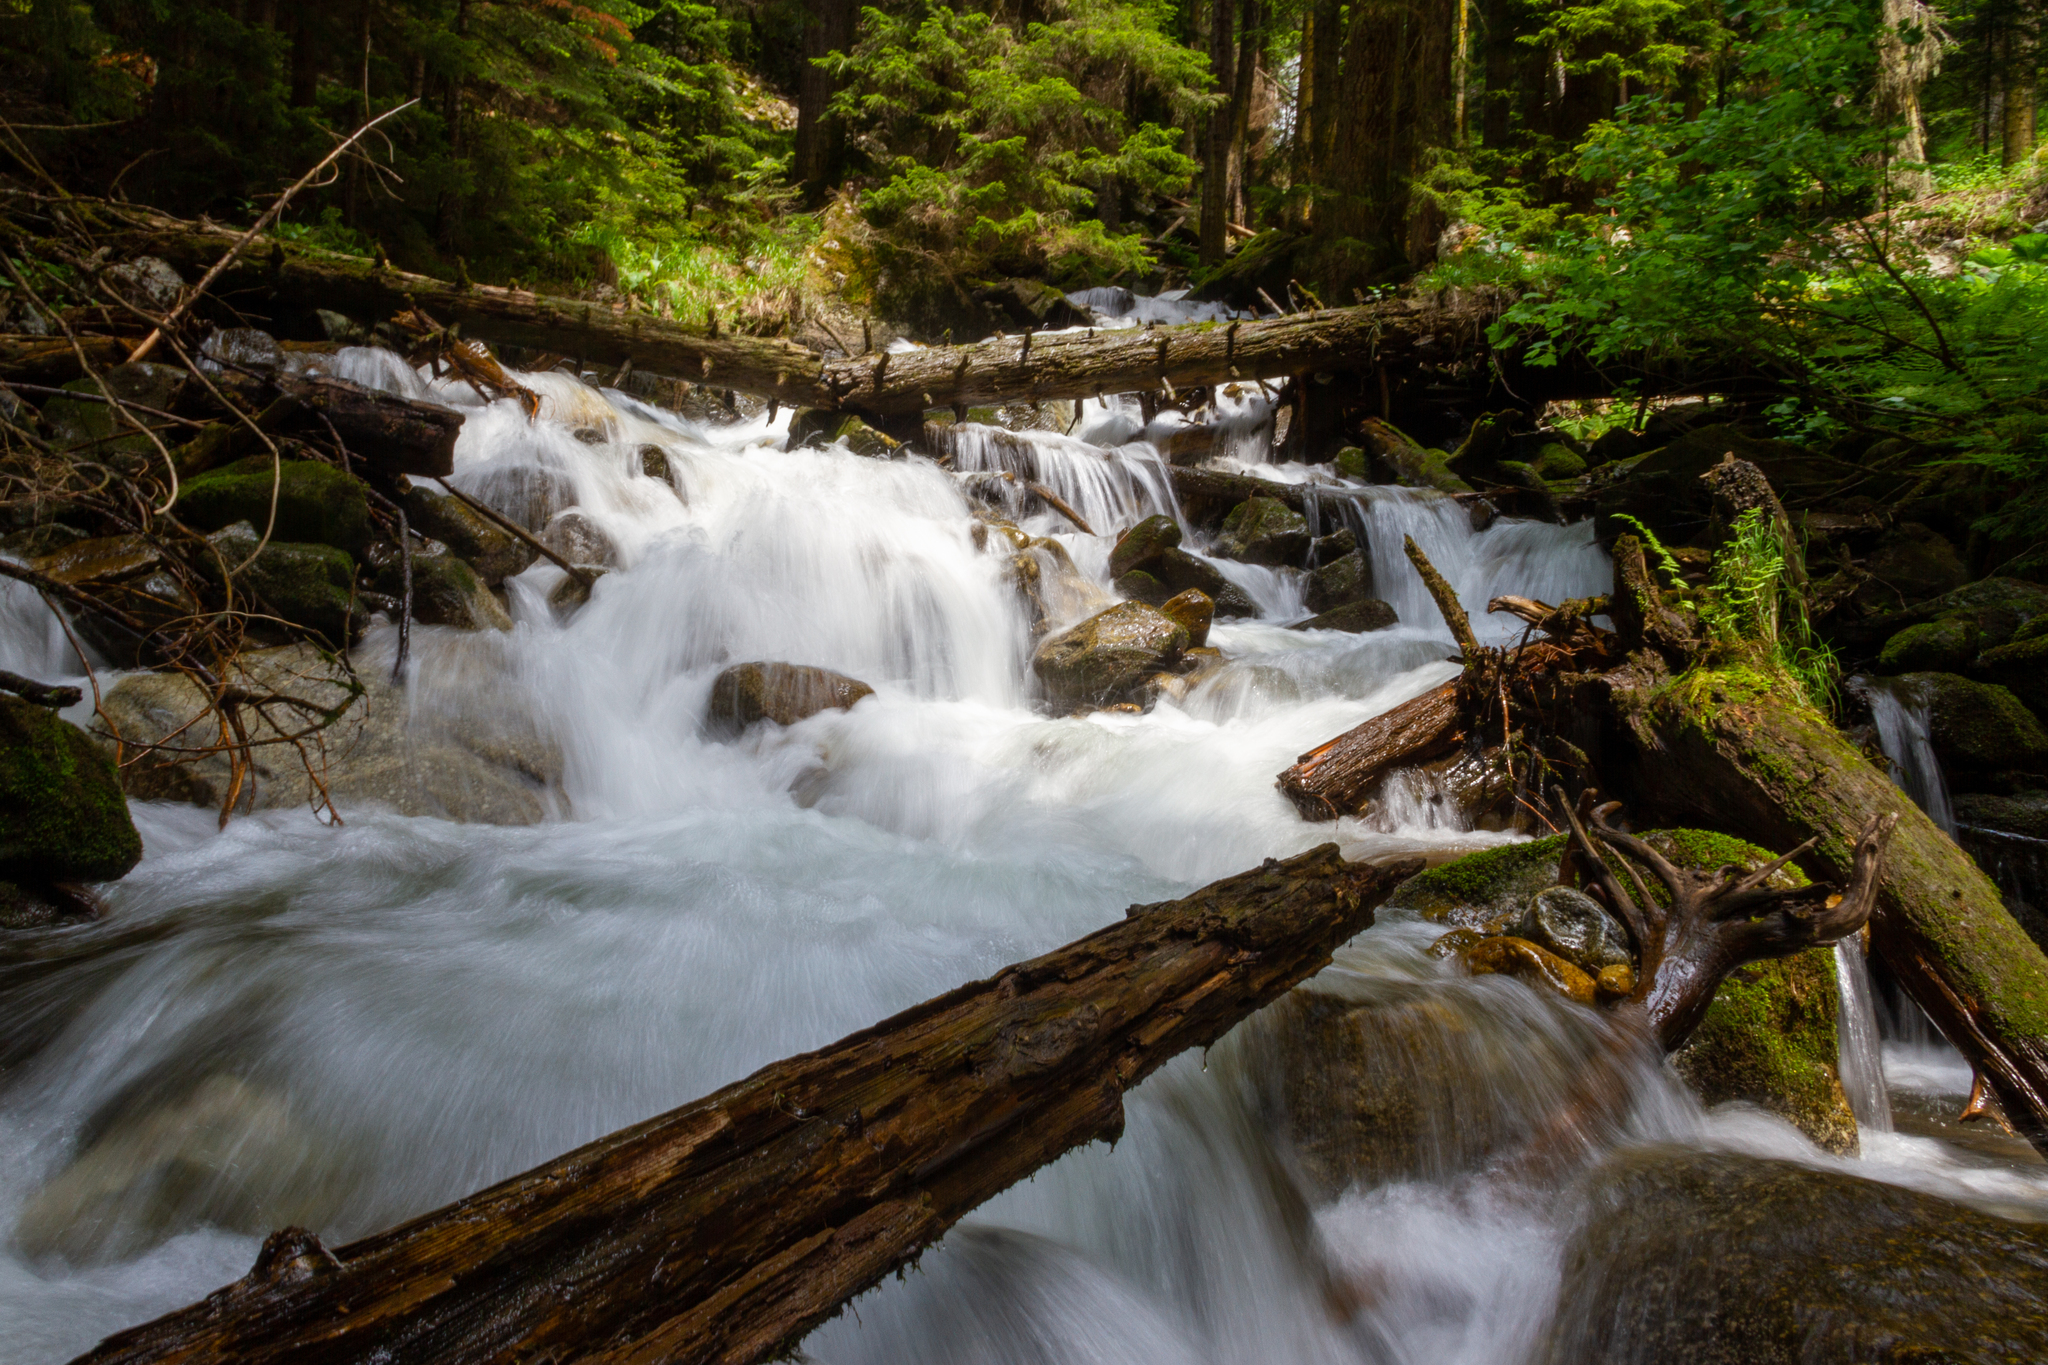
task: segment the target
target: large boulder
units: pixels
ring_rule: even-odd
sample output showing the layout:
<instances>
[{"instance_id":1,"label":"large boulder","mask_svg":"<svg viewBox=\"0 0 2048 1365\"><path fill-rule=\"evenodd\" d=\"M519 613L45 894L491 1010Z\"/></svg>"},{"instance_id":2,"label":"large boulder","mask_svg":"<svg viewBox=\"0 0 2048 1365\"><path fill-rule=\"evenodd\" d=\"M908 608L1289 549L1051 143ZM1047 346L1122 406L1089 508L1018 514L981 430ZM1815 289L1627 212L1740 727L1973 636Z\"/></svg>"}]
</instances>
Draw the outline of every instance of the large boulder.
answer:
<instances>
[{"instance_id":1,"label":"large boulder","mask_svg":"<svg viewBox=\"0 0 2048 1365\"><path fill-rule=\"evenodd\" d=\"M410 531L446 545L457 557L468 562L486 587L494 587L530 566L539 554L533 546L495 524L459 500L415 481L402 496L401 504L406 511Z\"/></svg>"},{"instance_id":2,"label":"large boulder","mask_svg":"<svg viewBox=\"0 0 2048 1365\"><path fill-rule=\"evenodd\" d=\"M1173 668L1190 644L1188 628L1158 610L1137 602L1123 602L1043 641L1033 657L1034 671L1056 705L1072 708L1110 704L1128 698L1150 674Z\"/></svg>"},{"instance_id":3,"label":"large boulder","mask_svg":"<svg viewBox=\"0 0 2048 1365\"><path fill-rule=\"evenodd\" d=\"M442 625L465 630L511 630L513 625L509 614L470 564L455 555L447 545L429 539L411 552L412 616L423 624ZM375 585L378 592L402 603L405 589L405 565L395 546L385 545L373 552L377 570Z\"/></svg>"},{"instance_id":4,"label":"large boulder","mask_svg":"<svg viewBox=\"0 0 2048 1365\"><path fill-rule=\"evenodd\" d=\"M1877 671L1883 675L1927 671L1958 672L1970 666L1979 653L1980 630L1968 615L1958 615L1908 626L1889 637L1881 648L1877 662Z\"/></svg>"},{"instance_id":5,"label":"large boulder","mask_svg":"<svg viewBox=\"0 0 2048 1365\"><path fill-rule=\"evenodd\" d=\"M1277 566L1299 566L1309 554L1312 539L1305 516L1275 499L1255 497L1242 502L1226 516L1214 548L1216 555L1249 563Z\"/></svg>"},{"instance_id":6,"label":"large boulder","mask_svg":"<svg viewBox=\"0 0 2048 1365\"><path fill-rule=\"evenodd\" d=\"M309 744L333 802L345 813L359 804L381 806L403 814L509 826L536 823L548 813L543 794L559 774L560 756L518 705L501 705L488 689L440 696L441 708L415 708L382 668L365 667L350 677L316 650L302 645L243 653L232 680L253 692L287 694L324 708L338 707L356 687L362 694ZM205 711L205 697L189 679L180 674L140 673L125 677L106 692L101 705L122 738L132 744L163 742ZM122 787L135 798L180 801L217 808L227 797L232 769L226 755L200 756L147 754L122 769ZM263 715L244 708L255 768L241 798L253 809L306 807L318 797L298 752ZM299 729L301 712L270 707L268 711ZM114 736L95 730L110 747Z\"/></svg>"},{"instance_id":7,"label":"large boulder","mask_svg":"<svg viewBox=\"0 0 2048 1365\"><path fill-rule=\"evenodd\" d=\"M1845 622L1836 629L1850 648L1872 650L1900 631L1914 625L1950 619L1966 619L1977 627L1979 649L1993 649L2018 639L2031 621L2048 619L2048 586L2007 577L1992 577L1970 583L1928 601L1859 621Z\"/></svg>"},{"instance_id":8,"label":"large boulder","mask_svg":"<svg viewBox=\"0 0 2048 1365\"><path fill-rule=\"evenodd\" d=\"M274 541L322 544L342 549L358 559L364 556L374 537L365 486L353 476L331 466L312 461L287 460L280 463L274 481L272 459L268 455L249 458L185 481L177 503L177 515L204 531L216 531L245 520L259 531L269 523L273 485L276 489L276 520L271 534Z\"/></svg>"},{"instance_id":9,"label":"large boulder","mask_svg":"<svg viewBox=\"0 0 2048 1365\"><path fill-rule=\"evenodd\" d=\"M346 551L324 544L296 543L274 539L257 553L259 534L251 524L241 521L208 537L230 570L248 563L235 580L237 590L249 594L257 607L290 623L316 631L338 648L350 643L358 626L354 594L356 563ZM218 565L205 566L218 574Z\"/></svg>"},{"instance_id":10,"label":"large boulder","mask_svg":"<svg viewBox=\"0 0 2048 1365\"><path fill-rule=\"evenodd\" d=\"M1249 596L1212 564L1182 549L1169 547L1150 556L1144 568L1129 570L1117 576L1113 586L1126 596L1157 608L1178 594L1196 590L1211 600L1216 617L1257 617L1260 608Z\"/></svg>"},{"instance_id":11,"label":"large boulder","mask_svg":"<svg viewBox=\"0 0 2048 1365\"><path fill-rule=\"evenodd\" d=\"M1113 546L1109 560L1110 575L1115 578L1148 565L1163 552L1178 547L1182 540L1182 529L1170 516L1159 514L1142 520L1125 532Z\"/></svg>"},{"instance_id":12,"label":"large boulder","mask_svg":"<svg viewBox=\"0 0 2048 1365\"><path fill-rule=\"evenodd\" d=\"M1539 1358L1553 1365L1815 1365L1822 1362L2010 1362L2048 1359L2048 1226L2003 1218L1963 1204L1841 1172L1729 1154L1654 1147L1626 1151L1592 1173L1584 1185L1584 1209L1562 1258L1564 1277L1548 1349Z\"/></svg>"},{"instance_id":13,"label":"large boulder","mask_svg":"<svg viewBox=\"0 0 2048 1365\"><path fill-rule=\"evenodd\" d=\"M1372 570L1362 551L1355 549L1326 564L1309 575L1305 596L1306 605L1314 613L1321 614L1341 606L1372 598L1374 585Z\"/></svg>"},{"instance_id":14,"label":"large boulder","mask_svg":"<svg viewBox=\"0 0 2048 1365\"><path fill-rule=\"evenodd\" d=\"M46 890L53 883L108 881L124 876L141 858L142 844L129 816L115 766L86 733L47 709L0 693L0 883L12 883L0 888L0 927L24 926L56 916Z\"/></svg>"},{"instance_id":15,"label":"large boulder","mask_svg":"<svg viewBox=\"0 0 2048 1365\"><path fill-rule=\"evenodd\" d=\"M713 681L707 713L707 727L716 734L735 734L757 722L765 720L787 726L828 709L847 709L874 692L866 683L820 668L776 662L751 662L727 668Z\"/></svg>"},{"instance_id":16,"label":"large boulder","mask_svg":"<svg viewBox=\"0 0 2048 1365\"><path fill-rule=\"evenodd\" d=\"M2048 731L2010 689L1945 672L1903 674L1897 685L1919 699L1926 708L1931 743L1951 780L1965 781L1973 776L1995 773L2048 773Z\"/></svg>"}]
</instances>

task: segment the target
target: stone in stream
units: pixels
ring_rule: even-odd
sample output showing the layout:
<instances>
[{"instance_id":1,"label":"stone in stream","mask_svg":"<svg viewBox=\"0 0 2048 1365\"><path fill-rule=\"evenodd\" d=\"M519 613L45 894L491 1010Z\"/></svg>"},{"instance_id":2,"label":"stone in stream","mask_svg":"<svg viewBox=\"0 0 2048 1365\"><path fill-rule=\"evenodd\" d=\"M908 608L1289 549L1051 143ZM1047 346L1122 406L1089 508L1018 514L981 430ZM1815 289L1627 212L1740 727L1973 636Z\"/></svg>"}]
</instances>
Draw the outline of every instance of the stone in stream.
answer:
<instances>
[{"instance_id":1,"label":"stone in stream","mask_svg":"<svg viewBox=\"0 0 2048 1365\"><path fill-rule=\"evenodd\" d=\"M1182 538L1181 527L1171 517L1161 514L1145 518L1125 532L1116 542L1109 557L1109 571L1112 578L1119 578L1135 569L1146 567L1161 554L1180 545Z\"/></svg>"},{"instance_id":2,"label":"stone in stream","mask_svg":"<svg viewBox=\"0 0 2048 1365\"><path fill-rule=\"evenodd\" d=\"M617 563L618 553L615 543L597 522L581 509L571 508L554 515L541 537L542 543L561 558L574 565L610 567Z\"/></svg>"},{"instance_id":3,"label":"stone in stream","mask_svg":"<svg viewBox=\"0 0 2048 1365\"><path fill-rule=\"evenodd\" d=\"M1980 633L1975 621L1961 615L1906 627L1888 638L1879 654L1875 671L1885 674L1931 671L1958 672L1968 667L1979 653Z\"/></svg>"},{"instance_id":4,"label":"stone in stream","mask_svg":"<svg viewBox=\"0 0 2048 1365\"><path fill-rule=\"evenodd\" d=\"M1109 705L1127 700L1149 674L1172 669L1189 645L1188 628L1155 609L1138 602L1123 602L1045 640L1034 653L1033 668L1055 706L1072 709Z\"/></svg>"},{"instance_id":5,"label":"stone in stream","mask_svg":"<svg viewBox=\"0 0 2048 1365\"><path fill-rule=\"evenodd\" d=\"M1519 928L1520 936L1539 945L1594 976L1608 966L1632 964L1633 960L1624 928L1593 897L1575 888L1552 886L1534 894Z\"/></svg>"},{"instance_id":6,"label":"stone in stream","mask_svg":"<svg viewBox=\"0 0 2048 1365\"><path fill-rule=\"evenodd\" d=\"M1952 781L1993 773L2048 773L2048 729L2004 686L1979 682L1955 674L1930 672L1902 675L1896 686L1925 704L1932 747Z\"/></svg>"},{"instance_id":7,"label":"stone in stream","mask_svg":"<svg viewBox=\"0 0 2048 1365\"><path fill-rule=\"evenodd\" d=\"M1398 616L1391 605L1377 598L1367 597L1333 607L1288 628L1292 630L1330 630L1354 633L1364 633L1393 627L1398 624Z\"/></svg>"},{"instance_id":8,"label":"stone in stream","mask_svg":"<svg viewBox=\"0 0 2048 1365\"><path fill-rule=\"evenodd\" d=\"M713 680L707 711L707 728L717 734L732 735L763 719L781 725L791 725L828 709L847 710L874 691L865 683L825 669L777 662L751 662L727 668Z\"/></svg>"},{"instance_id":9,"label":"stone in stream","mask_svg":"<svg viewBox=\"0 0 2048 1365\"><path fill-rule=\"evenodd\" d=\"M508 613L469 563L455 555L447 545L428 539L411 551L413 618L423 624L447 626L465 630L510 630L514 626ZM395 545L384 544L372 549L376 591L402 603L404 590L404 563Z\"/></svg>"},{"instance_id":10,"label":"stone in stream","mask_svg":"<svg viewBox=\"0 0 2048 1365\"><path fill-rule=\"evenodd\" d=\"M1309 568L1319 569L1350 553L1359 548L1355 534L1350 528L1341 528L1335 532L1316 538L1311 545L1309 557Z\"/></svg>"},{"instance_id":11,"label":"stone in stream","mask_svg":"<svg viewBox=\"0 0 2048 1365\"><path fill-rule=\"evenodd\" d=\"M423 482L411 482L401 498L411 532L444 543L457 557L468 562L486 587L494 587L531 566L539 551L455 498Z\"/></svg>"},{"instance_id":12,"label":"stone in stream","mask_svg":"<svg viewBox=\"0 0 2048 1365\"><path fill-rule=\"evenodd\" d=\"M83 396L79 398L54 397L42 405L42 416L49 429L49 443L59 451L81 446L80 457L91 461L113 463L157 461L161 472L161 457L152 441L118 416L112 406L96 400L103 396L100 385L86 378L65 384L65 389ZM178 401L190 376L184 369L145 361L112 367L103 376L114 396L136 405L168 411ZM160 432L167 444L175 444L177 437ZM160 421L139 413L138 418L152 423Z\"/></svg>"},{"instance_id":13,"label":"stone in stream","mask_svg":"<svg viewBox=\"0 0 2048 1365\"><path fill-rule=\"evenodd\" d=\"M1199 590L1190 589L1174 596L1159 606L1160 613L1185 627L1189 638L1189 649L1205 646L1214 614L1214 602Z\"/></svg>"},{"instance_id":14,"label":"stone in stream","mask_svg":"<svg viewBox=\"0 0 2048 1365\"><path fill-rule=\"evenodd\" d=\"M1215 554L1248 563L1275 566L1299 566L1309 555L1311 540L1305 516L1275 499L1254 496L1239 504L1226 516L1215 544Z\"/></svg>"},{"instance_id":15,"label":"stone in stream","mask_svg":"<svg viewBox=\"0 0 2048 1365\"><path fill-rule=\"evenodd\" d=\"M270 521L273 486L276 490L276 514L272 540L335 546L360 559L374 538L365 487L359 480L331 466L306 460L283 460L274 474L270 455L248 458L185 481L177 505L178 515L192 525L211 533L245 520L260 532Z\"/></svg>"},{"instance_id":16,"label":"stone in stream","mask_svg":"<svg viewBox=\"0 0 2048 1365\"><path fill-rule=\"evenodd\" d=\"M1631 1149L1610 1158L1581 1182L1583 1209L1561 1258L1564 1276L1547 1347L1536 1358L1548 1365L1802 1365L1841 1362L2012 1362L2048 1360L2048 1227L1838 1171L1734 1154L1664 1147Z\"/></svg>"},{"instance_id":17,"label":"stone in stream","mask_svg":"<svg viewBox=\"0 0 2048 1365\"><path fill-rule=\"evenodd\" d=\"M794 414L789 426L785 449L822 448L842 441L853 454L885 460L901 455L903 443L874 428L856 415L817 409L803 409Z\"/></svg>"},{"instance_id":18,"label":"stone in stream","mask_svg":"<svg viewBox=\"0 0 2048 1365\"><path fill-rule=\"evenodd\" d=\"M1481 937L1458 954L1468 972L1475 976L1495 974L1512 976L1583 1005L1593 1005L1595 997L1595 980L1577 966L1534 942L1516 936Z\"/></svg>"},{"instance_id":19,"label":"stone in stream","mask_svg":"<svg viewBox=\"0 0 2048 1365\"><path fill-rule=\"evenodd\" d=\"M1195 589L1213 600L1215 615L1220 617L1252 618L1259 615L1259 608L1246 592L1231 581L1215 566L1182 549L1169 547L1153 557L1145 569L1173 595Z\"/></svg>"},{"instance_id":20,"label":"stone in stream","mask_svg":"<svg viewBox=\"0 0 2048 1365\"><path fill-rule=\"evenodd\" d=\"M358 668L352 678L363 694L308 746L316 763L323 763L327 790L344 814L361 805L464 822L512 825L538 823L548 810L541 796L560 771L560 756L516 702L487 687L459 687L435 694L435 706L416 706L389 682L389 663ZM108 719L129 744L160 743L205 711L205 699L195 684L180 674L143 672L126 676L107 690L102 705ZM337 707L349 694L351 679L310 645L244 652L233 680L253 692L287 694L321 707ZM231 769L226 755L144 754L121 770L122 789L136 799L182 801L217 809L227 796ZM298 753L290 744L270 743L252 749L253 781L243 790L248 809L304 808L317 796ZM264 716L244 708L252 741L277 740L281 734ZM114 738L95 725L95 733L110 749Z\"/></svg>"},{"instance_id":21,"label":"stone in stream","mask_svg":"<svg viewBox=\"0 0 2048 1365\"><path fill-rule=\"evenodd\" d=\"M86 733L49 709L0 693L0 831L0 928L25 928L91 913L91 901L52 884L115 880L126 874L141 858L142 844L129 816L114 764Z\"/></svg>"},{"instance_id":22,"label":"stone in stream","mask_svg":"<svg viewBox=\"0 0 2048 1365\"><path fill-rule=\"evenodd\" d=\"M248 562L235 581L237 591L249 595L243 606L274 612L286 622L315 630L337 647L351 643L360 626L354 597L355 561L346 551L327 545L273 540L258 553L259 533L249 522L238 522L207 537L230 571ZM221 565L201 562L198 566L218 576ZM259 621L253 624L260 633L264 624Z\"/></svg>"},{"instance_id":23,"label":"stone in stream","mask_svg":"<svg viewBox=\"0 0 2048 1365\"><path fill-rule=\"evenodd\" d=\"M200 611L200 604L177 578L162 568L160 551L143 536L125 535L75 541L29 564L32 569L66 585L94 584L98 595L141 621L146 628L157 628ZM136 666L138 643L135 637L105 621L97 612L68 613L77 632L104 655L127 666Z\"/></svg>"},{"instance_id":24,"label":"stone in stream","mask_svg":"<svg viewBox=\"0 0 2048 1365\"><path fill-rule=\"evenodd\" d=\"M1341 606L1373 597L1373 577L1371 567L1361 551L1354 549L1350 553L1341 555L1309 575L1305 596L1306 605L1312 612L1320 614Z\"/></svg>"}]
</instances>

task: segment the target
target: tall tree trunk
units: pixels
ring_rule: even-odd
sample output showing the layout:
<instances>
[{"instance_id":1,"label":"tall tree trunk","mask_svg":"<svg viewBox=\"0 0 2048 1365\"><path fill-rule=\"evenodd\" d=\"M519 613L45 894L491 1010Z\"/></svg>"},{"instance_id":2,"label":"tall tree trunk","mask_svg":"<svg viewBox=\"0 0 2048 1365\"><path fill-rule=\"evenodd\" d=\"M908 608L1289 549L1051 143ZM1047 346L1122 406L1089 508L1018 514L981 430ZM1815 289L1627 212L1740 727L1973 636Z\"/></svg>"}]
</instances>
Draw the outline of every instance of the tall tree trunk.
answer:
<instances>
[{"instance_id":1,"label":"tall tree trunk","mask_svg":"<svg viewBox=\"0 0 2048 1365\"><path fill-rule=\"evenodd\" d=\"M319 41L316 32L316 16L321 12L317 6L305 5L298 10L292 33L289 95L290 105L295 108L311 107L316 104L320 62Z\"/></svg>"},{"instance_id":2,"label":"tall tree trunk","mask_svg":"<svg viewBox=\"0 0 2048 1365\"><path fill-rule=\"evenodd\" d=\"M815 62L829 53L851 49L856 31L858 10L853 0L820 0L808 6L803 45L803 62L798 75L798 117L793 158L793 177L803 189L806 201L815 207L837 186L843 150L843 132L838 120L830 116L827 106L838 88L835 78Z\"/></svg>"},{"instance_id":3,"label":"tall tree trunk","mask_svg":"<svg viewBox=\"0 0 2048 1365\"><path fill-rule=\"evenodd\" d=\"M469 31L472 0L458 0L453 32L463 47L460 59L463 67L449 76L443 100L443 117L451 163L451 176L460 177L467 151L464 123L468 57L466 41ZM442 190L437 206L435 232L437 244L444 250L453 250L458 238L462 197L459 187L452 184Z\"/></svg>"},{"instance_id":4,"label":"tall tree trunk","mask_svg":"<svg viewBox=\"0 0 2048 1365\"><path fill-rule=\"evenodd\" d=\"M1243 0L1234 72L1229 157L1229 188L1226 205L1226 234L1229 220L1249 221L1249 214L1243 209L1245 188L1249 174L1248 159L1249 119L1257 91L1258 68L1265 34L1265 19L1262 0Z\"/></svg>"},{"instance_id":5,"label":"tall tree trunk","mask_svg":"<svg viewBox=\"0 0 2048 1365\"><path fill-rule=\"evenodd\" d=\"M358 63L359 125L367 123L370 117L370 64L375 0L359 0L356 39ZM361 150L359 146L347 159L345 175L343 215L345 223L351 228L358 227L363 176Z\"/></svg>"},{"instance_id":6,"label":"tall tree trunk","mask_svg":"<svg viewBox=\"0 0 2048 1365\"><path fill-rule=\"evenodd\" d=\"M1338 112L1328 180L1332 195L1325 225L1330 235L1355 241L1349 262L1326 272L1333 287L1361 284L1426 263L1433 251L1441 216L1411 193L1431 151L1449 145L1453 110L1451 75L1455 6L1436 0L1366 0L1352 6L1338 91Z\"/></svg>"},{"instance_id":7,"label":"tall tree trunk","mask_svg":"<svg viewBox=\"0 0 2048 1365\"><path fill-rule=\"evenodd\" d=\"M2003 104L2001 123L2001 159L2003 165L2011 167L2032 157L2036 140L2036 51L2032 33L2022 20L2008 27L2002 68Z\"/></svg>"},{"instance_id":8,"label":"tall tree trunk","mask_svg":"<svg viewBox=\"0 0 2048 1365\"><path fill-rule=\"evenodd\" d=\"M1208 54L1216 91L1225 98L1206 118L1200 232L1200 259L1205 262L1220 261L1226 252L1232 131L1235 123L1235 44L1234 40L1235 0L1209 0Z\"/></svg>"}]
</instances>

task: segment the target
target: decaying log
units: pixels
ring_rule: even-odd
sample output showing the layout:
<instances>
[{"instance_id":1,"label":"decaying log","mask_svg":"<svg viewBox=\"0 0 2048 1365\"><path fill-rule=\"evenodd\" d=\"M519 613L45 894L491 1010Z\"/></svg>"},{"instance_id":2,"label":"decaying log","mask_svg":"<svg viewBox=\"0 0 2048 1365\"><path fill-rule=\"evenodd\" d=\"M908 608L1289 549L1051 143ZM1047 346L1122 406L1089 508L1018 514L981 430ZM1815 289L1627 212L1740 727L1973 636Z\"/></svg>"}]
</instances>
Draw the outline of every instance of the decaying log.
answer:
<instances>
[{"instance_id":1,"label":"decaying log","mask_svg":"<svg viewBox=\"0 0 2048 1365\"><path fill-rule=\"evenodd\" d=\"M1460 291L1251 321L1004 337L970 345L824 359L790 342L737 335L597 304L487 286L452 284L293 243L248 252L217 281L214 292L240 304L332 309L375 320L415 307L469 336L573 356L611 367L630 359L637 368L804 406L901 416L956 404L981 405L1198 386L1318 371L1409 366L1485 356L1485 330L1498 310L1492 300ZM234 234L124 207L112 210L132 225L104 235L126 253L156 255L189 274L211 267Z\"/></svg>"},{"instance_id":2,"label":"decaying log","mask_svg":"<svg viewBox=\"0 0 2048 1365\"><path fill-rule=\"evenodd\" d=\"M1393 767L1424 761L1450 750L1464 735L1465 721L1457 681L1453 679L1301 755L1296 764L1279 774L1276 785L1308 820L1332 820L1364 810L1378 781Z\"/></svg>"},{"instance_id":3,"label":"decaying log","mask_svg":"<svg viewBox=\"0 0 2048 1365\"><path fill-rule=\"evenodd\" d=\"M1373 908L1421 862L1382 868L1346 863L1331 843L1168 903L1131 908L1126 918L1065 947L939 997L818 1051L771 1065L740 1082L392 1230L330 1252L302 1229L272 1235L250 1275L186 1309L111 1337L84 1362L431 1361L439 1365L501 1360L750 1362L777 1358L849 1299L914 1258L971 1208L1068 1150L1122 1131L1124 1092L1177 1052L1213 1042L1239 1020L1327 963L1334 947L1371 924Z\"/></svg>"},{"instance_id":4,"label":"decaying log","mask_svg":"<svg viewBox=\"0 0 2048 1365\"><path fill-rule=\"evenodd\" d=\"M1459 600L1455 590L1436 568L1411 535L1403 538L1406 555L1424 582L1469 668L1478 660L1479 646L1468 616Z\"/></svg>"},{"instance_id":5,"label":"decaying log","mask_svg":"<svg viewBox=\"0 0 2048 1365\"><path fill-rule=\"evenodd\" d=\"M59 385L83 377L78 352L66 338L10 334L0 336L0 379L48 385ZM110 368L121 363L128 347L118 339L106 337L86 337L79 340L79 347L95 369Z\"/></svg>"}]
</instances>

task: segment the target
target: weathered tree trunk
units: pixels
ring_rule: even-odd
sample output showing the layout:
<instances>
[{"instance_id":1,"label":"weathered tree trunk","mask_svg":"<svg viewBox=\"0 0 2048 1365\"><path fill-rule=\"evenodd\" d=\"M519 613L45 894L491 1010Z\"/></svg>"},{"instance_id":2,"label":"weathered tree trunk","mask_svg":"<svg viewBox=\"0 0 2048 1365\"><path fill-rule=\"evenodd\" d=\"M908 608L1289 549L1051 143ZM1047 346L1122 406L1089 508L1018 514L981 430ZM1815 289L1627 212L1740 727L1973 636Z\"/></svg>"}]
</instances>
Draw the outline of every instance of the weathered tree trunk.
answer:
<instances>
[{"instance_id":1,"label":"weathered tree trunk","mask_svg":"<svg viewBox=\"0 0 2048 1365\"><path fill-rule=\"evenodd\" d=\"M791 175L812 205L820 204L836 183L843 138L839 122L826 111L838 85L829 72L815 64L815 59L852 48L859 8L849 0L822 0L807 7L802 50L803 62L798 74L797 122Z\"/></svg>"},{"instance_id":2,"label":"weathered tree trunk","mask_svg":"<svg viewBox=\"0 0 2048 1365\"><path fill-rule=\"evenodd\" d=\"M1171 902L1131 909L1125 919L1058 950L943 995L819 1051L779 1062L734 1085L389 1231L331 1252L302 1229L273 1235L250 1275L189 1308L110 1338L82 1361L432 1361L440 1365L499 1360L752 1362L779 1357L850 1298L912 1260L973 1207L1073 1147L1122 1132L1124 1092L1177 1052L1204 1045L1326 963L1334 947L1371 924L1373 908L1421 862L1378 868L1344 862L1332 843Z\"/></svg>"},{"instance_id":3,"label":"weathered tree trunk","mask_svg":"<svg viewBox=\"0 0 2048 1365\"><path fill-rule=\"evenodd\" d=\"M1453 747L1463 735L1466 722L1455 679L1374 718L1300 756L1296 764L1280 774L1276 785L1308 820L1332 820L1364 810L1375 785L1392 768L1437 756Z\"/></svg>"},{"instance_id":4,"label":"weathered tree trunk","mask_svg":"<svg viewBox=\"0 0 2048 1365\"><path fill-rule=\"evenodd\" d=\"M1225 256L1228 243L1229 193L1229 168L1235 112L1235 85L1233 68L1236 48L1233 34L1236 0L1208 0L1208 55L1210 72L1216 83L1216 92L1225 97L1209 113L1204 135L1199 256L1203 263L1215 263Z\"/></svg>"}]
</instances>

